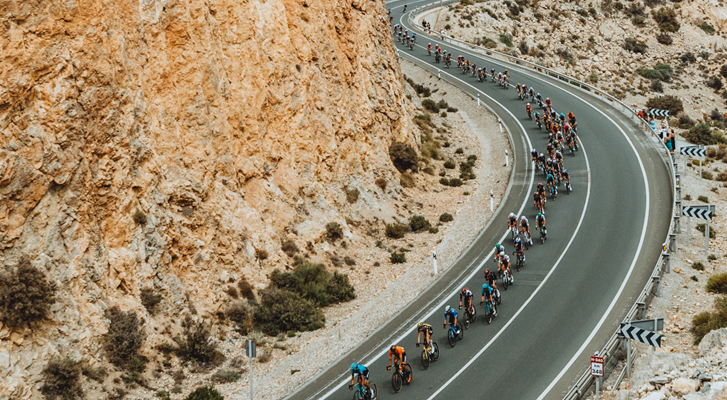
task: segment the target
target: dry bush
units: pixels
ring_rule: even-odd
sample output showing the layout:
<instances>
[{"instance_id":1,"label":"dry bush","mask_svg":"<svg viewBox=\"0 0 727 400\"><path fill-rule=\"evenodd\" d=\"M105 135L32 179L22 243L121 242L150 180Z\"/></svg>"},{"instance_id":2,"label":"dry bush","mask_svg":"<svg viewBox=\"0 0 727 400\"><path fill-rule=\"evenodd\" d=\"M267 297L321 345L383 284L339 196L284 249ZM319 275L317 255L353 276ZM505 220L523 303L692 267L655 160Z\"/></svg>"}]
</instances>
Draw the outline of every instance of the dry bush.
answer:
<instances>
[{"instance_id":1,"label":"dry bush","mask_svg":"<svg viewBox=\"0 0 727 400\"><path fill-rule=\"evenodd\" d=\"M242 276L237 284L240 291L240 294L243 298L254 301L256 299L253 286L248 282L245 276Z\"/></svg>"},{"instance_id":2,"label":"dry bush","mask_svg":"<svg viewBox=\"0 0 727 400\"><path fill-rule=\"evenodd\" d=\"M230 297L234 299L238 299L239 297L239 293L236 287L232 285L228 285L226 292Z\"/></svg>"},{"instance_id":3,"label":"dry bush","mask_svg":"<svg viewBox=\"0 0 727 400\"><path fill-rule=\"evenodd\" d=\"M228 304L225 310L225 316L230 320L237 324L237 330L240 334L244 335L248 334L252 326L254 315L254 308L248 301L242 300L233 301Z\"/></svg>"},{"instance_id":4,"label":"dry bush","mask_svg":"<svg viewBox=\"0 0 727 400\"><path fill-rule=\"evenodd\" d=\"M33 267L27 259L23 258L15 270L0 272L0 319L3 324L12 328L41 321L50 317L50 307L56 300L56 285L47 279L44 272L37 268Z\"/></svg>"},{"instance_id":5,"label":"dry bush","mask_svg":"<svg viewBox=\"0 0 727 400\"><path fill-rule=\"evenodd\" d=\"M389 148L389 155L395 167L402 173L410 169L414 172L418 172L418 166L419 158L414 148L406 143L400 142L394 142Z\"/></svg>"},{"instance_id":6,"label":"dry bush","mask_svg":"<svg viewBox=\"0 0 727 400\"><path fill-rule=\"evenodd\" d=\"M256 258L260 260L264 260L268 258L269 257L269 253L266 250L262 249L255 249Z\"/></svg>"},{"instance_id":7,"label":"dry bush","mask_svg":"<svg viewBox=\"0 0 727 400\"><path fill-rule=\"evenodd\" d=\"M727 327L727 296L721 296L716 298L715 299L715 311L711 312L705 311L693 317L691 331L695 336L694 343L695 345L699 344L706 334L714 330Z\"/></svg>"},{"instance_id":8,"label":"dry bush","mask_svg":"<svg viewBox=\"0 0 727 400\"><path fill-rule=\"evenodd\" d=\"M395 223L386 224L385 231L386 237L395 239L399 239L404 237L407 230L406 225Z\"/></svg>"},{"instance_id":9,"label":"dry bush","mask_svg":"<svg viewBox=\"0 0 727 400\"><path fill-rule=\"evenodd\" d=\"M51 359L42 371L43 378L42 379L43 384L40 390L45 397L50 400L60 399L65 400L72 400L78 398L83 398L83 394L81 384L81 375L82 371L80 363L70 359Z\"/></svg>"},{"instance_id":10,"label":"dry bush","mask_svg":"<svg viewBox=\"0 0 727 400\"><path fill-rule=\"evenodd\" d=\"M415 181L413 175L407 172L401 174L400 181L401 186L405 188L411 188L415 186Z\"/></svg>"},{"instance_id":11,"label":"dry bush","mask_svg":"<svg viewBox=\"0 0 727 400\"><path fill-rule=\"evenodd\" d=\"M110 321L109 330L104 338L103 345L107 359L113 364L128 371L139 373L143 371L147 359L138 353L146 339L135 311L123 312L116 306L111 308L106 312L106 316Z\"/></svg>"},{"instance_id":12,"label":"dry bush","mask_svg":"<svg viewBox=\"0 0 727 400\"><path fill-rule=\"evenodd\" d=\"M188 315L182 323L184 337L177 336L174 339L178 347L174 350L178 357L188 362L194 362L208 366L214 366L223 361L224 357L217 349L216 345L211 342L211 333L208 327L202 322L196 322Z\"/></svg>"},{"instance_id":13,"label":"dry bush","mask_svg":"<svg viewBox=\"0 0 727 400\"><path fill-rule=\"evenodd\" d=\"M706 291L714 293L727 294L727 273L723 273L714 275L709 278L706 287Z\"/></svg>"},{"instance_id":14,"label":"dry bush","mask_svg":"<svg viewBox=\"0 0 727 400\"><path fill-rule=\"evenodd\" d=\"M156 306L160 303L163 297L159 294L151 287L146 287L141 290L140 298L142 304L150 314L154 314L156 310Z\"/></svg>"},{"instance_id":15,"label":"dry bush","mask_svg":"<svg viewBox=\"0 0 727 400\"><path fill-rule=\"evenodd\" d=\"M375 180L375 184L383 191L385 191L388 183L384 178L378 178Z\"/></svg>"},{"instance_id":16,"label":"dry bush","mask_svg":"<svg viewBox=\"0 0 727 400\"><path fill-rule=\"evenodd\" d=\"M351 204L355 203L358 199L360 194L360 191L356 188L355 188L351 190L346 189L346 194L347 202Z\"/></svg>"},{"instance_id":17,"label":"dry bush","mask_svg":"<svg viewBox=\"0 0 727 400\"><path fill-rule=\"evenodd\" d=\"M357 264L356 263L355 259L349 256L345 256L344 259L345 264L349 266L353 266Z\"/></svg>"},{"instance_id":18,"label":"dry bush","mask_svg":"<svg viewBox=\"0 0 727 400\"><path fill-rule=\"evenodd\" d=\"M282 243L281 249L286 255L290 257L294 257L295 254L299 252L299 248L297 246L294 241L289 239Z\"/></svg>"}]
</instances>

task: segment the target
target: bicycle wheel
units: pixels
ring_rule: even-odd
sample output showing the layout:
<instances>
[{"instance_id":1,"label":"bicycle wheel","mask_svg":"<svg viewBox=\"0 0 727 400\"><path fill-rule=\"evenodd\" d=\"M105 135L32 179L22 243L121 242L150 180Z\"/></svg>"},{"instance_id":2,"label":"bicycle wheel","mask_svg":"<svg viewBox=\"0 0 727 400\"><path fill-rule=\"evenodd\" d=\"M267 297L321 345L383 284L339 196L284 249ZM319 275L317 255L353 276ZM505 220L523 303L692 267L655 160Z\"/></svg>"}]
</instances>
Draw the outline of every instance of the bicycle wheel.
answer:
<instances>
[{"instance_id":1,"label":"bicycle wheel","mask_svg":"<svg viewBox=\"0 0 727 400\"><path fill-rule=\"evenodd\" d=\"M491 324L493 316L493 312L492 311L494 306L488 302L487 307L486 321L488 325Z\"/></svg>"},{"instance_id":2,"label":"bicycle wheel","mask_svg":"<svg viewBox=\"0 0 727 400\"><path fill-rule=\"evenodd\" d=\"M400 391L402 387L402 378L400 373L399 372L395 372L392 376L392 385L393 389L396 393L400 392Z\"/></svg>"},{"instance_id":3,"label":"bicycle wheel","mask_svg":"<svg viewBox=\"0 0 727 400\"><path fill-rule=\"evenodd\" d=\"M363 391L366 390L366 389L359 384L357 384L356 387L356 391L355 391L353 396L353 400L363 400Z\"/></svg>"},{"instance_id":4,"label":"bicycle wheel","mask_svg":"<svg viewBox=\"0 0 727 400\"><path fill-rule=\"evenodd\" d=\"M464 329L468 329L470 325L470 322L469 317L467 312L465 312L464 319Z\"/></svg>"},{"instance_id":5,"label":"bicycle wheel","mask_svg":"<svg viewBox=\"0 0 727 400\"><path fill-rule=\"evenodd\" d=\"M422 365L422 366L425 370L429 368L430 362L428 351L427 352L426 346L422 346L425 347L422 351L421 361Z\"/></svg>"},{"instance_id":6,"label":"bicycle wheel","mask_svg":"<svg viewBox=\"0 0 727 400\"><path fill-rule=\"evenodd\" d=\"M472 305L471 308L472 308L471 321L474 323L476 321L477 315L476 309L474 305Z\"/></svg>"},{"instance_id":7,"label":"bicycle wheel","mask_svg":"<svg viewBox=\"0 0 727 400\"><path fill-rule=\"evenodd\" d=\"M450 346L450 347L454 347L456 343L455 339L454 330L451 326L450 329L448 331L448 342Z\"/></svg>"},{"instance_id":8,"label":"bicycle wheel","mask_svg":"<svg viewBox=\"0 0 727 400\"><path fill-rule=\"evenodd\" d=\"M540 238L541 244L544 244L545 236L542 232L542 231L541 229Z\"/></svg>"},{"instance_id":9,"label":"bicycle wheel","mask_svg":"<svg viewBox=\"0 0 727 400\"><path fill-rule=\"evenodd\" d=\"M507 275L506 273L503 273L502 278L502 282L504 290L507 290L508 286L508 282Z\"/></svg>"},{"instance_id":10,"label":"bicycle wheel","mask_svg":"<svg viewBox=\"0 0 727 400\"><path fill-rule=\"evenodd\" d=\"M404 365L405 371L405 373L404 374L407 379L404 381L407 385L410 384L413 379L413 375L411 367L408 363Z\"/></svg>"},{"instance_id":11,"label":"bicycle wheel","mask_svg":"<svg viewBox=\"0 0 727 400\"><path fill-rule=\"evenodd\" d=\"M497 290L495 291L496 295L495 300L499 306L500 303L501 305L501 296L499 290Z\"/></svg>"},{"instance_id":12,"label":"bicycle wheel","mask_svg":"<svg viewBox=\"0 0 727 400\"><path fill-rule=\"evenodd\" d=\"M464 330L462 328L461 323L458 322L459 332L458 336L459 340L462 340L463 338L463 334Z\"/></svg>"},{"instance_id":13,"label":"bicycle wheel","mask_svg":"<svg viewBox=\"0 0 727 400\"><path fill-rule=\"evenodd\" d=\"M369 381L369 384L373 392L373 398L372 396L371 400L376 400L378 396L378 392L377 387L375 383L371 381Z\"/></svg>"},{"instance_id":14,"label":"bicycle wheel","mask_svg":"<svg viewBox=\"0 0 727 400\"><path fill-rule=\"evenodd\" d=\"M433 361L437 361L439 357L439 348L437 343L433 341L432 342L432 347L431 358Z\"/></svg>"}]
</instances>

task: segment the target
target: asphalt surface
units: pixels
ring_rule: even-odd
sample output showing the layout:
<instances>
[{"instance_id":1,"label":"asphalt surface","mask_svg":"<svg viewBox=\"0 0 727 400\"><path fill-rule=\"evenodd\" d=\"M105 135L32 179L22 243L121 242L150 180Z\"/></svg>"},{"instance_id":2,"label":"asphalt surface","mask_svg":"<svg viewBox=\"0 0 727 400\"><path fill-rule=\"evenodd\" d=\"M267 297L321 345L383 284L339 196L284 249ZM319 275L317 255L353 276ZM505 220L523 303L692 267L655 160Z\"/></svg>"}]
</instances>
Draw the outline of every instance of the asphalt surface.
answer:
<instances>
[{"instance_id":1,"label":"asphalt surface","mask_svg":"<svg viewBox=\"0 0 727 400\"><path fill-rule=\"evenodd\" d=\"M495 215L458 262L407 307L343 357L288 396L295 399L350 398L348 365L354 361L365 363L371 371L371 379L378 384L378 399L402 398L443 399L453 398L560 399L588 364L588 357L605 344L648 280L659 255L670 221L672 195L667 167L652 138L643 134L623 113L567 84L506 62L482 57L443 43L442 48L453 51L453 66L447 69L426 54L425 44L439 42L418 33L417 45L413 51L394 41L404 58L436 74L467 92L478 97L496 111L511 134L515 164L506 196ZM500 289L503 299L493 324L486 325L483 311L453 349L449 347L443 323L443 305L457 306L461 287L470 287L478 305L484 268L494 268L491 251L505 237L507 214L522 211L532 223L537 212L532 205L532 194L538 182L545 182L543 173L534 173L529 157L530 145L543 152L548 135L527 118L524 101L518 99L514 87L519 81L550 98L557 113L573 111L577 118L582 149L573 156L564 152L565 165L571 174L573 192L566 194L563 187L556 200L548 199L546 210L549 239L543 246L537 240L537 231L533 230L534 247L527 251L525 268L514 273L515 283L507 291ZM391 372L386 372L387 350L392 343L404 346L413 369L413 382L396 394L392 391ZM482 82L456 68L456 56L460 54L480 66L510 71L512 87L507 91L496 83ZM427 321L435 328L433 339L439 344L441 357L426 370L421 367L414 328L417 322ZM389 3L396 24L401 21L403 2ZM409 9L431 1L409 2ZM513 247L505 240L509 254Z\"/></svg>"}]
</instances>

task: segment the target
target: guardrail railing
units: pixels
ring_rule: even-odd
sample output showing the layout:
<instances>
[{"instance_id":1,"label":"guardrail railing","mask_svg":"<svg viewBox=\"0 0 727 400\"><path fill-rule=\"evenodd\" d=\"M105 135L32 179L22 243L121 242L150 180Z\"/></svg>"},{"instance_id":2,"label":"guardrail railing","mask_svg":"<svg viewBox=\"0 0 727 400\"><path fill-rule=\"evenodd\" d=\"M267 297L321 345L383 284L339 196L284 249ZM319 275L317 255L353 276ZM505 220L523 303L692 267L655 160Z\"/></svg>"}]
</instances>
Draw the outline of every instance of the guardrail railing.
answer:
<instances>
[{"instance_id":1,"label":"guardrail railing","mask_svg":"<svg viewBox=\"0 0 727 400\"><path fill-rule=\"evenodd\" d=\"M646 121L637 115L636 111L620 100L600 89L568 75L539 64L447 36L437 32L427 30L413 20L421 12L459 2L459 0L440 0L435 2L415 8L406 16L411 29L415 28L424 34L438 37L443 43L449 43L490 58L500 59L570 84L588 94L610 104L610 106L622 112L644 132L654 138L655 129ZM629 322L635 319L644 319L648 307L654 297L659 295L659 284L664 271L670 272L669 258L670 252L676 250L676 235L675 226L679 219L678 206L681 202L681 191L673 156L663 141L657 140L662 146L656 146L656 150L665 160L669 172L672 189L672 215L666 239L662 247L662 251L652 271L650 279L625 317L622 322ZM610 374L618 364L618 352L624 345L624 339L616 329L598 355L604 357L605 376ZM573 400L580 399L589 394L596 378L590 375L590 368L586 368L576 382L564 396L563 400ZM615 391L626 372L628 366L624 366L613 387ZM634 360L634 356L626 359ZM634 348L632 355L636 352Z\"/></svg>"}]
</instances>

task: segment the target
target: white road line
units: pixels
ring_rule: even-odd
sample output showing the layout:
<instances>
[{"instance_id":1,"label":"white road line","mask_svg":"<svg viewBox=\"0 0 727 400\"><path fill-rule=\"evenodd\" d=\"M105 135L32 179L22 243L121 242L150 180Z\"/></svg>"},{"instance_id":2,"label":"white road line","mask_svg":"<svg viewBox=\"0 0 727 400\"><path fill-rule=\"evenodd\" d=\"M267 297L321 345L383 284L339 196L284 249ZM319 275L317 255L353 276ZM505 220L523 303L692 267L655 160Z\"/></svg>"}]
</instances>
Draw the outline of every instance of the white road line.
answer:
<instances>
[{"instance_id":1,"label":"white road line","mask_svg":"<svg viewBox=\"0 0 727 400\"><path fill-rule=\"evenodd\" d=\"M442 72L466 85L490 99L504 109L517 123L520 127L523 133L521 139L525 145L525 150L532 149L532 144L524 128L518 119L508 110L501 104L485 93L466 82L442 70ZM493 248L483 260L463 281L467 281L473 278L475 275L493 255L494 250ZM318 399L325 399L329 397L342 386L347 384L348 379L344 379L340 385L336 385ZM423 319L429 318L449 300L450 295L442 300L437 306L433 307L429 313L425 315ZM384 354L378 350L371 350L378 354L367 360L364 364L368 365L374 362ZM413 332L414 328L413 326L392 342L398 343ZM525 207L529 202L529 198L526 194L525 199L518 212L518 215L522 214ZM532 170L528 187L528 193L534 182L535 171ZM508 233L507 230L500 240L501 242L505 240ZM526 165L528 164L527 153L524 157ZM456 294L459 289L455 289L452 295ZM345 377L349 374L343 374Z\"/></svg>"},{"instance_id":2,"label":"white road line","mask_svg":"<svg viewBox=\"0 0 727 400\"><path fill-rule=\"evenodd\" d=\"M591 189L590 166L583 144L581 142L581 149L584 151L584 155L589 173L588 182L588 187L585 204L582 213L575 231L561 255L540 284L519 309L487 344L481 349L461 368L446 382L426 400L432 400L446 388L460 375L495 342L504 331L518 316L533 299L535 296L543 287L558 266L570 247L577 235L581 226L587 210Z\"/></svg>"},{"instance_id":3,"label":"white road line","mask_svg":"<svg viewBox=\"0 0 727 400\"><path fill-rule=\"evenodd\" d=\"M555 85L538 76L532 75L529 70L525 69L517 68L518 72L528 76L543 83L549 84L569 94L575 98L588 105L606 118L617 127L629 143L639 163L643 178L645 183L646 201L646 209L641 236L638 248L631 265L616 295L603 315L586 340L568 363L537 399L542 400L552 389L567 371L575 362L599 330L614 307L632 274L644 243L650 208L649 184L643 163L633 143L624 130L611 118L591 103L586 101L582 98L566 89ZM481 59L490 59L497 65L504 66L499 60L485 55L477 54L471 52L458 46L452 46Z\"/></svg>"}]
</instances>

